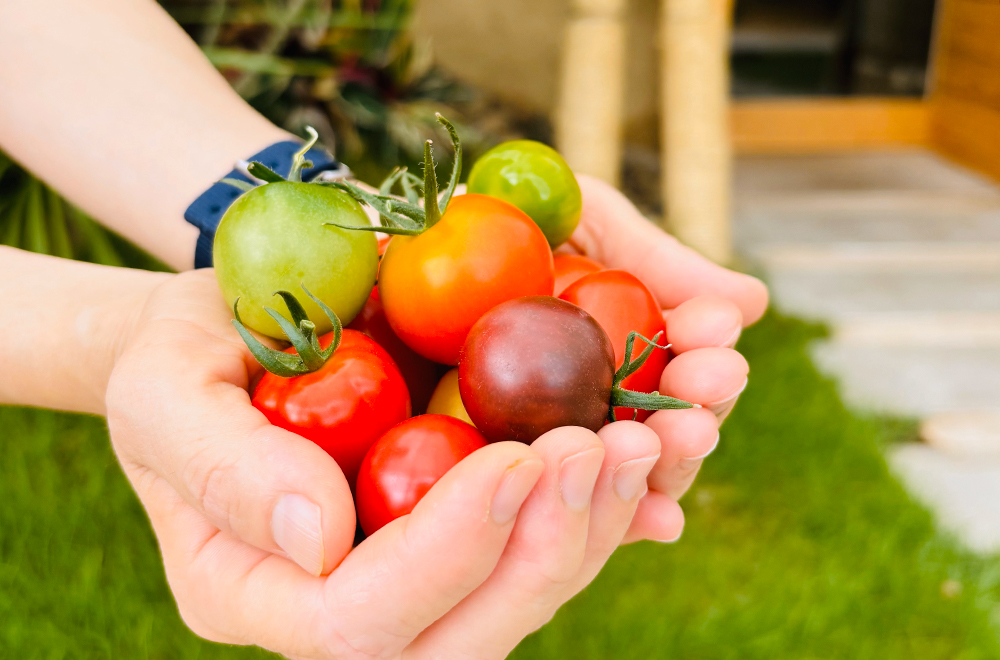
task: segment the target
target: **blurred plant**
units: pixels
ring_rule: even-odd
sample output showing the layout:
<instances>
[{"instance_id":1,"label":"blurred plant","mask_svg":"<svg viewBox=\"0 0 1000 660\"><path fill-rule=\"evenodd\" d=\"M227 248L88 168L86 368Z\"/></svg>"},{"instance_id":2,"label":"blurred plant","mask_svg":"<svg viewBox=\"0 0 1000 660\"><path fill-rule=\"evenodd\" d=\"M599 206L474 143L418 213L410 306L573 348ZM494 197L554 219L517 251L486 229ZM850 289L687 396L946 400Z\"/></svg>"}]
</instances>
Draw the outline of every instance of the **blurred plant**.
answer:
<instances>
[{"instance_id":1,"label":"blurred plant","mask_svg":"<svg viewBox=\"0 0 1000 660\"><path fill-rule=\"evenodd\" d=\"M472 98L469 90L446 78L432 67L429 47L416 43L409 28L415 0L159 0L169 13L200 43L206 55L232 83L235 89L271 120L300 135L305 124L315 126L325 144L337 147L338 157L352 167L360 177L374 183L399 163L414 166L421 160L424 140L438 137L446 146L448 142L434 115L449 106L447 114L455 116L454 106ZM483 137L468 126L459 127L473 152L482 147Z\"/></svg>"}]
</instances>

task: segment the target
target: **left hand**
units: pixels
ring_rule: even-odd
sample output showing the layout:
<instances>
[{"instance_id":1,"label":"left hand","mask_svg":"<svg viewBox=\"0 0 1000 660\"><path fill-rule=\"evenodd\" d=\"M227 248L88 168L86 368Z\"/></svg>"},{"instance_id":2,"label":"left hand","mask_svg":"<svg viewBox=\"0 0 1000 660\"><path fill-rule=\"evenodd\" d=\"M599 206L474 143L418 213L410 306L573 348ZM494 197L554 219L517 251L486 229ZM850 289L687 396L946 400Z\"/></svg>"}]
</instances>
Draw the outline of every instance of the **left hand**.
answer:
<instances>
[{"instance_id":1,"label":"left hand","mask_svg":"<svg viewBox=\"0 0 1000 660\"><path fill-rule=\"evenodd\" d=\"M768 291L759 279L716 265L649 222L620 191L601 181L581 174L578 178L583 197L582 221L566 246L612 268L625 269L643 280L666 310L667 338L676 356L668 365L661 378L659 392L702 405L701 409L660 411L650 416L644 424L655 431L661 441L661 456L648 478L649 491L642 499L624 542L644 539L675 540L683 525L683 515L676 503L693 482L703 460L718 445L719 426L732 409L746 385L749 368L744 358L733 349L743 328L759 319L768 306Z\"/></svg>"}]
</instances>

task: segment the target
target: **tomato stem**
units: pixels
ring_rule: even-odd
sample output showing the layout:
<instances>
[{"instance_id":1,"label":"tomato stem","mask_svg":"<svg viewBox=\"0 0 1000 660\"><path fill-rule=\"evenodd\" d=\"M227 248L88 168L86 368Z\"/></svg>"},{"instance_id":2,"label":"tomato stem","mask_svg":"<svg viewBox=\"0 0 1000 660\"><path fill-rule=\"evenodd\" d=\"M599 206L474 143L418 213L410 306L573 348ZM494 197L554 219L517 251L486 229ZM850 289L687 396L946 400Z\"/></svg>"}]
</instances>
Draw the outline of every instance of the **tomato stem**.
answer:
<instances>
[{"instance_id":1,"label":"tomato stem","mask_svg":"<svg viewBox=\"0 0 1000 660\"><path fill-rule=\"evenodd\" d=\"M301 172L304 167L312 167L313 163L305 159L305 155L317 142L319 137L317 132L312 126L306 126L305 129L309 136L309 138L303 145L298 152L294 154L291 168L287 180L291 182L301 182Z\"/></svg>"},{"instance_id":2,"label":"tomato stem","mask_svg":"<svg viewBox=\"0 0 1000 660\"><path fill-rule=\"evenodd\" d=\"M316 371L321 368L340 346L343 328L338 316L329 307L301 285L303 290L325 313L333 325L334 337L327 349L323 350L315 332L316 326L308 317L302 305L294 295L287 291L278 291L273 294L279 296L284 300L292 319L287 319L274 309L265 307L265 311L273 318L296 350L297 354L290 354L267 347L254 337L242 322L238 311L239 297L234 302L233 310L235 317L232 322L253 356L267 371L281 377L293 377Z\"/></svg>"},{"instance_id":3,"label":"tomato stem","mask_svg":"<svg viewBox=\"0 0 1000 660\"><path fill-rule=\"evenodd\" d=\"M345 229L365 231L378 231L395 235L418 235L438 222L451 200L460 178L463 165L461 141L453 124L438 113L436 118L447 130L453 146L455 155L449 181L441 194L433 159L433 144L431 140L426 141L424 146L423 179L401 167L396 167L380 185L378 194L373 194L347 182L320 182L320 185L330 185L348 193L357 201L378 211L382 226L374 228L334 225ZM405 200L392 195L397 183L402 189ZM418 205L422 196L424 203L422 208Z\"/></svg>"},{"instance_id":4,"label":"tomato stem","mask_svg":"<svg viewBox=\"0 0 1000 660\"><path fill-rule=\"evenodd\" d=\"M616 373L614 377L609 407L608 419L611 423L617 420L614 408L619 407L647 410L684 409L694 408L694 404L654 392L652 393L639 392L622 388L621 382L642 367L655 349L666 350L671 346L662 346L658 344L659 339L663 336L663 332L658 332L651 340L634 331L629 333L625 346L625 354L623 363ZM636 339L643 341L647 346L637 358L633 361L632 356Z\"/></svg>"}]
</instances>

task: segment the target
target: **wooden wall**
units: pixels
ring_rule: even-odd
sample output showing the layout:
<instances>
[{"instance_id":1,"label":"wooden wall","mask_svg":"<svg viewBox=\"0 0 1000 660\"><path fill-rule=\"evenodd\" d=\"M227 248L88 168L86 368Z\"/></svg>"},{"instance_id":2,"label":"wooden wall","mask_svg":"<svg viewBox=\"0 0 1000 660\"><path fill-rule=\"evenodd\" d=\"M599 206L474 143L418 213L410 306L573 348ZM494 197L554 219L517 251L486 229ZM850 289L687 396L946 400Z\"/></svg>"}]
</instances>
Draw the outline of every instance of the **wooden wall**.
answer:
<instances>
[{"instance_id":1,"label":"wooden wall","mask_svg":"<svg viewBox=\"0 0 1000 660\"><path fill-rule=\"evenodd\" d=\"M934 65L934 81L931 99L932 116L931 139L933 146L948 156L1000 179L1000 0L942 0L939 28Z\"/></svg>"}]
</instances>

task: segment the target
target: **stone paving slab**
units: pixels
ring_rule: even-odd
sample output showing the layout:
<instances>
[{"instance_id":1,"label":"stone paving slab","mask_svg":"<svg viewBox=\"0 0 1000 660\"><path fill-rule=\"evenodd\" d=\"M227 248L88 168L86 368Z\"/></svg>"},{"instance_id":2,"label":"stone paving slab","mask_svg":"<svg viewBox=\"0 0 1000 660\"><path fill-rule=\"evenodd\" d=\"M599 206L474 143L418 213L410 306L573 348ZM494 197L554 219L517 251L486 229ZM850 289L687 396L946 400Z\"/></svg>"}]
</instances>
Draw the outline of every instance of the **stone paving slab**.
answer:
<instances>
[{"instance_id":1,"label":"stone paving slab","mask_svg":"<svg viewBox=\"0 0 1000 660\"><path fill-rule=\"evenodd\" d=\"M781 269L768 271L768 279L776 305L781 311L813 320L836 321L869 313L898 312L1000 312L1000 273L985 272L928 272L916 271L886 272L860 272L854 271Z\"/></svg>"},{"instance_id":2,"label":"stone paving slab","mask_svg":"<svg viewBox=\"0 0 1000 660\"><path fill-rule=\"evenodd\" d=\"M733 239L739 250L752 256L762 247L780 244L807 245L839 243L884 242L1000 242L1000 199L964 199L952 197L916 196L908 192L872 197L845 192L817 197L806 195L783 199L780 204L775 201L755 201L737 200Z\"/></svg>"},{"instance_id":3,"label":"stone paving slab","mask_svg":"<svg viewBox=\"0 0 1000 660\"><path fill-rule=\"evenodd\" d=\"M940 526L955 535L971 550L985 554L1000 552L1000 459L964 458L951 456L927 446L916 444L907 444L890 449L887 459L893 471L916 498L931 510Z\"/></svg>"},{"instance_id":4,"label":"stone paving slab","mask_svg":"<svg viewBox=\"0 0 1000 660\"><path fill-rule=\"evenodd\" d=\"M921 430L935 446L911 445L891 449L887 460L911 493L933 511L941 525L978 553L1000 552L1000 186L924 151L886 153L742 158L736 162L734 232L738 252L762 269L771 286L774 304L783 311L830 325L831 338L813 344L810 351L819 369L838 380L844 401L854 409L922 418Z\"/></svg>"}]
</instances>

